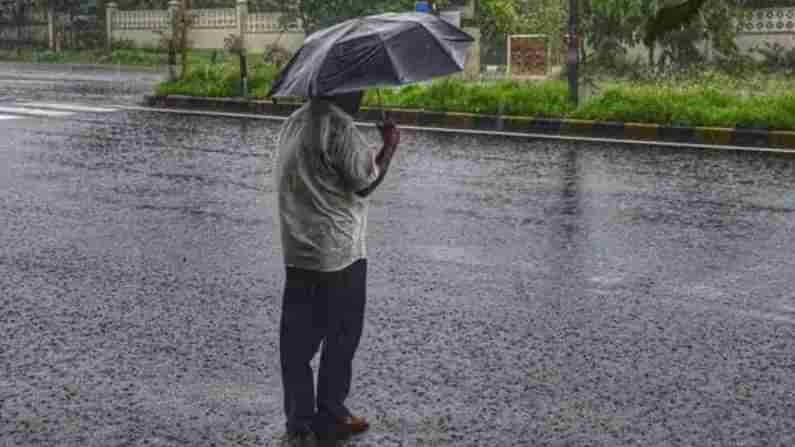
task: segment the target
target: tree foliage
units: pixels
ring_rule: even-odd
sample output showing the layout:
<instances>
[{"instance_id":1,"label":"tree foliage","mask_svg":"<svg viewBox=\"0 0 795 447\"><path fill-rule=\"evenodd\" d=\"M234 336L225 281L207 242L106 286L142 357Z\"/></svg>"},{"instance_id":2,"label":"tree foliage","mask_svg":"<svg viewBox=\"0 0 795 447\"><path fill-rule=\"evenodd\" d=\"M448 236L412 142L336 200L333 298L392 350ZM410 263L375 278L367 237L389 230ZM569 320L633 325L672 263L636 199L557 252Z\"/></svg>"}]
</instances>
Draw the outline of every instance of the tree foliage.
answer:
<instances>
[{"instance_id":1,"label":"tree foliage","mask_svg":"<svg viewBox=\"0 0 795 447\"><path fill-rule=\"evenodd\" d=\"M478 9L477 14L477 22L483 36L490 37L505 35L522 32L526 24L523 17L520 13L518 2L515 0L480 0L477 5Z\"/></svg>"},{"instance_id":2,"label":"tree foliage","mask_svg":"<svg viewBox=\"0 0 795 447\"><path fill-rule=\"evenodd\" d=\"M583 14L583 31L586 35L589 46L595 50L597 60L603 63L612 63L626 48L643 44L648 48L650 64L656 62L655 49L661 47L663 63L685 64L697 61L704 56L697 46L704 42L720 54L736 55L737 18L751 0L591 0L585 3Z\"/></svg>"},{"instance_id":3,"label":"tree foliage","mask_svg":"<svg viewBox=\"0 0 795 447\"><path fill-rule=\"evenodd\" d=\"M647 46L651 46L666 34L676 30L680 30L687 27L698 17L703 8L707 4L707 0L680 0L662 8L660 8L647 24L645 28L644 42Z\"/></svg>"},{"instance_id":4,"label":"tree foliage","mask_svg":"<svg viewBox=\"0 0 795 447\"><path fill-rule=\"evenodd\" d=\"M552 55L559 55L563 44L562 29L566 21L567 11L562 0L478 0L475 23L482 33L482 50L487 52L500 51L505 52L502 44L510 34L543 34L547 36Z\"/></svg>"},{"instance_id":5,"label":"tree foliage","mask_svg":"<svg viewBox=\"0 0 795 447\"><path fill-rule=\"evenodd\" d=\"M29 12L33 10L34 3L30 0L0 0L0 23L12 24L16 25L25 19Z\"/></svg>"},{"instance_id":6,"label":"tree foliage","mask_svg":"<svg viewBox=\"0 0 795 447\"><path fill-rule=\"evenodd\" d=\"M648 20L656 11L655 2L646 0L591 0L583 5L581 30L587 39L588 46L595 50L597 58L602 62L608 63L619 53L625 52L625 47L631 47L639 44L643 38L642 31Z\"/></svg>"}]
</instances>

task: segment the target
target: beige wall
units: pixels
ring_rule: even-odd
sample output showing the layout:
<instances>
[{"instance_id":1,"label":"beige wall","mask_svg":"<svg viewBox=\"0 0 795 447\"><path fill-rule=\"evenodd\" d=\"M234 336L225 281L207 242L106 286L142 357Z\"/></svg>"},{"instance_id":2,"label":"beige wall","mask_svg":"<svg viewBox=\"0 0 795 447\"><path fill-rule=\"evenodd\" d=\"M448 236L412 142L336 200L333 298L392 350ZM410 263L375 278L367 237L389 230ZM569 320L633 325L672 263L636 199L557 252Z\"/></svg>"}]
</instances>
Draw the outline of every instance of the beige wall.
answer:
<instances>
[{"instance_id":1,"label":"beige wall","mask_svg":"<svg viewBox=\"0 0 795 447\"><path fill-rule=\"evenodd\" d=\"M472 36L476 39L468 52L467 63L465 67L465 77L472 79L479 79L481 71L480 58L480 49L481 33L479 29L475 28L464 28L463 30Z\"/></svg>"},{"instance_id":2,"label":"beige wall","mask_svg":"<svg viewBox=\"0 0 795 447\"><path fill-rule=\"evenodd\" d=\"M246 45L250 52L261 53L267 45L277 42L281 46L291 52L297 51L303 44L305 38L305 34L300 32L289 32L282 35L275 33L250 33L246 35Z\"/></svg>"},{"instance_id":3,"label":"beige wall","mask_svg":"<svg viewBox=\"0 0 795 447\"><path fill-rule=\"evenodd\" d=\"M191 42L192 48L201 49L224 49L224 39L229 36L237 33L237 28L192 28L189 33L188 37Z\"/></svg>"},{"instance_id":4,"label":"beige wall","mask_svg":"<svg viewBox=\"0 0 795 447\"><path fill-rule=\"evenodd\" d=\"M749 54L753 57L759 59L763 57L759 54L751 51L754 47L764 48L766 47L765 43L777 43L789 50L795 48L795 33L790 34L746 34L740 35L737 39L737 43L741 50Z\"/></svg>"},{"instance_id":5,"label":"beige wall","mask_svg":"<svg viewBox=\"0 0 795 447\"><path fill-rule=\"evenodd\" d=\"M160 35L151 30L120 30L118 31L114 31L113 36L114 40L130 40L136 43L137 46L142 47L158 47L161 36Z\"/></svg>"}]
</instances>

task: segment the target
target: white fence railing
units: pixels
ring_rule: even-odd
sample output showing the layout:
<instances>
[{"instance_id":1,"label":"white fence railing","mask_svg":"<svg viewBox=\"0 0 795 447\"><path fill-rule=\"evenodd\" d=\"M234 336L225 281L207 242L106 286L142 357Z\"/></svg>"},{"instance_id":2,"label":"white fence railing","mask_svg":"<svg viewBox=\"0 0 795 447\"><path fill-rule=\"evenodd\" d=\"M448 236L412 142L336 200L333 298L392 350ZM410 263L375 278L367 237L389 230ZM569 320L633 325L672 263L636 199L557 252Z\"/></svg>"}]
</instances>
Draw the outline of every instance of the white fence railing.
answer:
<instances>
[{"instance_id":1,"label":"white fence railing","mask_svg":"<svg viewBox=\"0 0 795 447\"><path fill-rule=\"evenodd\" d=\"M189 11L189 15L194 17L193 27L198 29L205 28L233 28L237 26L237 19L236 10L232 8L225 8L223 9L194 9Z\"/></svg>"},{"instance_id":2,"label":"white fence railing","mask_svg":"<svg viewBox=\"0 0 795 447\"><path fill-rule=\"evenodd\" d=\"M187 15L193 19L189 33L189 40L193 48L211 49L224 49L230 35L240 35L247 36L244 40L248 49L260 50L272 44L277 44L293 52L303 44L304 34L299 23L293 23L283 27L283 15L278 13L249 13L246 0L237 0L236 8L200 9L187 10ZM171 19L177 17L179 5L178 1L170 0L168 10L138 10L128 11L118 10L115 3L109 3L107 10L109 42L113 42L122 40L131 41L140 46L147 47L161 45L160 32L168 32L172 26Z\"/></svg>"},{"instance_id":3,"label":"white fence railing","mask_svg":"<svg viewBox=\"0 0 795 447\"><path fill-rule=\"evenodd\" d=\"M246 31L250 33L277 33L284 30L292 32L301 32L301 27L299 22L288 23L285 28L283 25L284 15L277 13L251 13L247 15Z\"/></svg>"},{"instance_id":4,"label":"white fence railing","mask_svg":"<svg viewBox=\"0 0 795 447\"><path fill-rule=\"evenodd\" d=\"M114 30L165 30L169 25L169 18L168 11L160 10L136 10L132 11L119 11L113 15L112 24Z\"/></svg>"}]
</instances>

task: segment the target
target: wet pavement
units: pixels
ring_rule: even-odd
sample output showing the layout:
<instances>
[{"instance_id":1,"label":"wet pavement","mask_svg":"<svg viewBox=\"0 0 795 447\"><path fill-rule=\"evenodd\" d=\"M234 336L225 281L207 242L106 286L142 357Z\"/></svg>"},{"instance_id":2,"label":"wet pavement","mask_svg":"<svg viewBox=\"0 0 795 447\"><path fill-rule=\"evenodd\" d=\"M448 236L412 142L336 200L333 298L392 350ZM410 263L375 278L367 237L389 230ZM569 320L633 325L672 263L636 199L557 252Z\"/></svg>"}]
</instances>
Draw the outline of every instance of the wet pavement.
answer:
<instances>
[{"instance_id":1,"label":"wet pavement","mask_svg":"<svg viewBox=\"0 0 795 447\"><path fill-rule=\"evenodd\" d=\"M643 146L566 143L515 138L460 136L407 131L391 174L371 201L369 307L349 405L372 421L373 429L350 446L795 446L795 259L792 255L795 238L795 158L772 154L684 150ZM277 337L283 277L270 178L278 122L117 110L110 112L77 111L65 117L29 116L0 121L0 446L277 446L283 435ZM45 82L35 87L0 74L0 106L26 101L101 104L100 82L84 81ZM109 105L130 100L151 81L139 79L126 90L111 91Z\"/></svg>"},{"instance_id":2,"label":"wet pavement","mask_svg":"<svg viewBox=\"0 0 795 447\"><path fill-rule=\"evenodd\" d=\"M55 100L67 102L134 105L140 103L143 95L152 94L154 86L161 80L166 78L167 69L160 67L147 68L143 67L135 69L105 66L46 64L25 64L0 61L0 102L21 98L28 100Z\"/></svg>"}]
</instances>

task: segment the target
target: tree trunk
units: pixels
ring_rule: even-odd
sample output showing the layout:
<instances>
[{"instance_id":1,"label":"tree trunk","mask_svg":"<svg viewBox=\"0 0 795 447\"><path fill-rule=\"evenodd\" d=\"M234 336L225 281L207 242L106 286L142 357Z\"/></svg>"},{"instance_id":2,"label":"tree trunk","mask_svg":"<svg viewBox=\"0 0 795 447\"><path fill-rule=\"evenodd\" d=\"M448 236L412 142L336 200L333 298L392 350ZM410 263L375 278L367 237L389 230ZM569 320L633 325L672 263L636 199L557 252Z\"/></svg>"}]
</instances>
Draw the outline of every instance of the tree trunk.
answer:
<instances>
[{"instance_id":1,"label":"tree trunk","mask_svg":"<svg viewBox=\"0 0 795 447\"><path fill-rule=\"evenodd\" d=\"M648 62L650 67L655 67L655 51L656 41L649 46L648 50L649 58L649 62Z\"/></svg>"},{"instance_id":2,"label":"tree trunk","mask_svg":"<svg viewBox=\"0 0 795 447\"><path fill-rule=\"evenodd\" d=\"M248 93L248 84L247 67L246 54L244 49L239 56L240 61L241 83L241 96L246 97Z\"/></svg>"}]
</instances>

